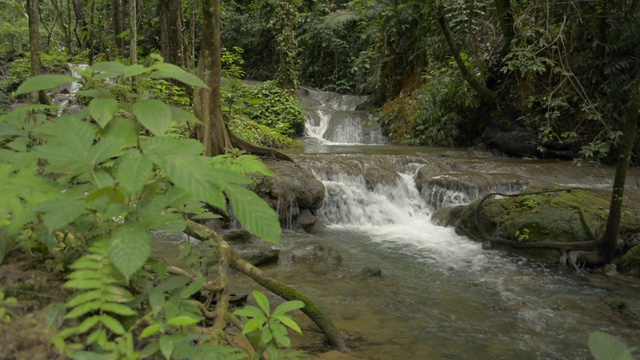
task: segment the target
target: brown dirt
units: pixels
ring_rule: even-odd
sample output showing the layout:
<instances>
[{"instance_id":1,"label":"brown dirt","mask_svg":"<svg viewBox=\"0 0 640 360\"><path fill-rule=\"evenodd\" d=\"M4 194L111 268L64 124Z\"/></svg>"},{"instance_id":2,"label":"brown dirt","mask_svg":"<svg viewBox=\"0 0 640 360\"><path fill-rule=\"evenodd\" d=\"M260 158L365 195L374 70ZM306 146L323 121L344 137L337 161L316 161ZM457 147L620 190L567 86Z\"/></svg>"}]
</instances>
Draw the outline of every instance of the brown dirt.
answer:
<instances>
[{"instance_id":1,"label":"brown dirt","mask_svg":"<svg viewBox=\"0 0 640 360\"><path fill-rule=\"evenodd\" d=\"M44 269L42 259L13 251L7 257L4 264L0 266L0 291L4 292L6 298L14 296L17 300L17 304L6 305L0 304L10 311L10 318L8 322L0 321L0 360L36 360L63 359L48 341L54 331L45 323L42 309L50 303L63 301L67 295L61 287L62 283L62 277L61 273Z\"/></svg>"}]
</instances>

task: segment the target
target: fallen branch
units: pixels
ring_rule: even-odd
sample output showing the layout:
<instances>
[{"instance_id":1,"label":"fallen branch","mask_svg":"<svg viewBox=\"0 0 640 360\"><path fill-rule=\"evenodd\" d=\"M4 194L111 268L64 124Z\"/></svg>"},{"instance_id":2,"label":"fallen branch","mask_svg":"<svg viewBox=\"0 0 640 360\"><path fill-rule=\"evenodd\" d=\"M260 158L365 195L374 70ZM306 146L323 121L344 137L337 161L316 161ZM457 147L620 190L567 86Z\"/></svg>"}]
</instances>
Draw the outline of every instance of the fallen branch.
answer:
<instances>
[{"instance_id":1,"label":"fallen branch","mask_svg":"<svg viewBox=\"0 0 640 360\"><path fill-rule=\"evenodd\" d=\"M228 252L229 266L234 269L248 276L267 289L287 300L297 300L302 301L306 306L300 310L304 313L321 329L327 338L328 343L341 351L347 351L345 342L343 337L338 329L327 315L309 298L300 291L281 282L271 278L261 272L262 271L236 254L229 246L225 240L214 231L204 226L189 220L185 232L189 235L202 240L206 240L213 239L218 245L218 251Z\"/></svg>"}]
</instances>

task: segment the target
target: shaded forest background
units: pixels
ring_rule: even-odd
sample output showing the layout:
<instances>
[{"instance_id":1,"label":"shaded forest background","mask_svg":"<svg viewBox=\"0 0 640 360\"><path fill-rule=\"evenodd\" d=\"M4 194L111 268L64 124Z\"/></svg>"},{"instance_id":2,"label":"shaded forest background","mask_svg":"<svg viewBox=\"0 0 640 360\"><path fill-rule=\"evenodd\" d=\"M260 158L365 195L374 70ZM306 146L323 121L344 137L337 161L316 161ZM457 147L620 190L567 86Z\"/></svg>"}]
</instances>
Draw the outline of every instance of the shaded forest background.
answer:
<instances>
[{"instance_id":1,"label":"shaded forest background","mask_svg":"<svg viewBox=\"0 0 640 360\"><path fill-rule=\"evenodd\" d=\"M545 154L545 146L569 149L582 159L610 159L622 133L621 120L637 78L640 43L637 1L520 1L498 0L475 1L447 0L434 2L379 0L329 1L274 0L258 1L222 1L221 24L222 45L226 56L244 61L227 63L227 68L242 66L236 75L252 80L277 80L285 89L301 84L344 93L372 94L370 106L382 109L380 121L394 142L412 145L462 146L475 144L491 119L503 122L516 121L537 136L541 154ZM187 68L195 68L200 50L202 27L201 2L196 0L143 1L127 0L38 0L42 56L49 71L66 67L66 63L94 62L98 60L143 61L157 51L169 62ZM26 0L2 0L2 26L0 30L0 55L4 77L18 76L8 67L10 61L25 57L29 49ZM19 82L4 79L2 88L4 101Z\"/></svg>"}]
</instances>

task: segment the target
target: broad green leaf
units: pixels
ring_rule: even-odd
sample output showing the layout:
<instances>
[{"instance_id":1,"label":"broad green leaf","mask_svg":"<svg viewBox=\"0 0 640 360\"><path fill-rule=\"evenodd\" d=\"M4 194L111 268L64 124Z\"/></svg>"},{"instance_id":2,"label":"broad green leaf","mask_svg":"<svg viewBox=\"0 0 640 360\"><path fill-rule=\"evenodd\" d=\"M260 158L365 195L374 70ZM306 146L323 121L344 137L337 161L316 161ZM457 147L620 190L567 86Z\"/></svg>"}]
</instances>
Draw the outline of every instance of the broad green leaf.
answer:
<instances>
[{"instance_id":1,"label":"broad green leaf","mask_svg":"<svg viewBox=\"0 0 640 360\"><path fill-rule=\"evenodd\" d=\"M596 360L633 360L630 350L621 340L604 332L596 331L590 335L588 342L588 346L592 354Z\"/></svg>"},{"instance_id":2,"label":"broad green leaf","mask_svg":"<svg viewBox=\"0 0 640 360\"><path fill-rule=\"evenodd\" d=\"M186 326L193 325L199 322L201 320L188 316L184 315L180 315L169 319L167 321L168 324L174 326Z\"/></svg>"},{"instance_id":3,"label":"broad green leaf","mask_svg":"<svg viewBox=\"0 0 640 360\"><path fill-rule=\"evenodd\" d=\"M123 143L122 147L130 147L137 146L137 144L140 127L135 121L121 118L114 118L109 123L106 128L100 131L100 137L103 139L112 139L119 138Z\"/></svg>"},{"instance_id":4,"label":"broad green leaf","mask_svg":"<svg viewBox=\"0 0 640 360\"><path fill-rule=\"evenodd\" d=\"M96 280L92 279L88 280L84 279L75 279L67 281L61 286L64 288L72 288L78 290L92 289L96 289L97 288L96 284Z\"/></svg>"},{"instance_id":5,"label":"broad green leaf","mask_svg":"<svg viewBox=\"0 0 640 360\"><path fill-rule=\"evenodd\" d=\"M54 121L38 128L36 133L47 138L47 140L53 141L74 151L79 153L78 156L86 156L93 144L97 127L74 117L60 117Z\"/></svg>"},{"instance_id":6,"label":"broad green leaf","mask_svg":"<svg viewBox=\"0 0 640 360\"><path fill-rule=\"evenodd\" d=\"M106 204L117 203L124 203L124 195L119 189L115 189L111 186L107 186L94 191L86 196L85 201L90 202L94 201L103 197L106 198Z\"/></svg>"},{"instance_id":7,"label":"broad green leaf","mask_svg":"<svg viewBox=\"0 0 640 360\"><path fill-rule=\"evenodd\" d=\"M157 324L152 324L148 326L144 329L143 330L139 336L140 339L143 339L147 337L152 336L158 333L162 330L163 326L162 324L156 323Z\"/></svg>"},{"instance_id":8,"label":"broad green leaf","mask_svg":"<svg viewBox=\"0 0 640 360\"><path fill-rule=\"evenodd\" d=\"M248 321L245 325L243 330L243 334L246 334L254 331L261 328L265 323L266 322L266 318L253 318Z\"/></svg>"},{"instance_id":9,"label":"broad green leaf","mask_svg":"<svg viewBox=\"0 0 640 360\"><path fill-rule=\"evenodd\" d=\"M178 288L185 286L189 281L188 279L182 276L170 276L164 280L159 283L156 287L158 290L163 291L167 291L169 292Z\"/></svg>"},{"instance_id":10,"label":"broad green leaf","mask_svg":"<svg viewBox=\"0 0 640 360\"><path fill-rule=\"evenodd\" d=\"M91 116L97 121L100 127L104 128L111 120L116 112L117 108L117 101L112 98L95 98L89 103L89 108Z\"/></svg>"},{"instance_id":11,"label":"broad green leaf","mask_svg":"<svg viewBox=\"0 0 640 360\"><path fill-rule=\"evenodd\" d=\"M91 71L102 72L113 73L117 74L122 75L127 71L127 66L121 63L113 61L109 61L105 62L101 62L91 66Z\"/></svg>"},{"instance_id":12,"label":"broad green leaf","mask_svg":"<svg viewBox=\"0 0 640 360\"><path fill-rule=\"evenodd\" d=\"M248 305L243 308L235 310L233 314L239 316L245 316L251 318L267 317L266 316L260 309L250 305Z\"/></svg>"},{"instance_id":13,"label":"broad green leaf","mask_svg":"<svg viewBox=\"0 0 640 360\"><path fill-rule=\"evenodd\" d=\"M226 209L226 202L223 195L218 186L214 174L207 165L203 158L199 157L180 155L171 155L159 160L159 165L166 174L174 183L178 187L182 188L192 195L211 205L222 209Z\"/></svg>"},{"instance_id":14,"label":"broad green leaf","mask_svg":"<svg viewBox=\"0 0 640 360\"><path fill-rule=\"evenodd\" d=\"M149 257L151 252L151 246L147 231L143 227L136 223L128 222L116 229L111 238L109 249L109 258L113 264L124 276L128 282L131 276L143 266Z\"/></svg>"},{"instance_id":15,"label":"broad green leaf","mask_svg":"<svg viewBox=\"0 0 640 360\"><path fill-rule=\"evenodd\" d=\"M168 156L180 154L181 155L192 155L194 156L201 155L204 150L204 147L202 143L193 139L176 139L165 136L158 136L150 138L141 144L144 155L155 161Z\"/></svg>"},{"instance_id":16,"label":"broad green leaf","mask_svg":"<svg viewBox=\"0 0 640 360\"><path fill-rule=\"evenodd\" d=\"M187 121L197 123L201 123L201 121L192 113L181 108L173 106L169 106L172 114L172 120L175 121Z\"/></svg>"},{"instance_id":17,"label":"broad green leaf","mask_svg":"<svg viewBox=\"0 0 640 360\"><path fill-rule=\"evenodd\" d=\"M266 327L262 332L261 337L263 342L265 343L269 343L273 338L273 334L270 328L268 327Z\"/></svg>"},{"instance_id":18,"label":"broad green leaf","mask_svg":"<svg viewBox=\"0 0 640 360\"><path fill-rule=\"evenodd\" d=\"M154 311L157 311L161 310L161 309L164 304L165 300L165 296L164 294L161 290L156 287L155 287L149 290L149 303L151 307Z\"/></svg>"},{"instance_id":19,"label":"broad green leaf","mask_svg":"<svg viewBox=\"0 0 640 360\"><path fill-rule=\"evenodd\" d=\"M152 77L162 79L167 78L171 78L183 82L183 83L197 87L209 88L201 79L193 75L179 67L175 65L167 63L160 63L153 66L153 68L157 69L158 71L152 74Z\"/></svg>"},{"instance_id":20,"label":"broad green leaf","mask_svg":"<svg viewBox=\"0 0 640 360\"><path fill-rule=\"evenodd\" d=\"M258 304L265 314L270 314L270 306L269 302L267 298L263 293L256 291L252 291L252 294Z\"/></svg>"},{"instance_id":21,"label":"broad green leaf","mask_svg":"<svg viewBox=\"0 0 640 360\"><path fill-rule=\"evenodd\" d=\"M148 158L141 156L138 150L131 150L120 157L116 163L115 172L116 178L126 195L134 195L144 187L145 183L153 177L153 163Z\"/></svg>"},{"instance_id":22,"label":"broad green leaf","mask_svg":"<svg viewBox=\"0 0 640 360\"><path fill-rule=\"evenodd\" d=\"M27 151L27 147L31 142L30 138L24 137L19 137L14 140L8 144L6 146L10 148L19 152L25 152Z\"/></svg>"},{"instance_id":23,"label":"broad green leaf","mask_svg":"<svg viewBox=\"0 0 640 360\"><path fill-rule=\"evenodd\" d=\"M37 205L35 209L39 212L44 212L43 221L48 230L51 232L60 228L70 223L85 212L85 205L82 200L70 199L60 199L54 200L46 201Z\"/></svg>"},{"instance_id":24,"label":"broad green leaf","mask_svg":"<svg viewBox=\"0 0 640 360\"><path fill-rule=\"evenodd\" d=\"M163 135L168 130L172 116L171 110L167 104L155 99L150 99L135 103L133 106L133 112L140 123L155 135Z\"/></svg>"},{"instance_id":25,"label":"broad green leaf","mask_svg":"<svg viewBox=\"0 0 640 360\"><path fill-rule=\"evenodd\" d=\"M136 76L141 74L146 73L151 71L151 68L148 68L139 64L132 64L134 65L127 66L127 67L124 73L124 77L129 77Z\"/></svg>"},{"instance_id":26,"label":"broad green leaf","mask_svg":"<svg viewBox=\"0 0 640 360\"><path fill-rule=\"evenodd\" d=\"M124 335L126 331L119 321L112 317L106 314L102 314L100 320L103 324L113 332L119 335Z\"/></svg>"},{"instance_id":27,"label":"broad green leaf","mask_svg":"<svg viewBox=\"0 0 640 360\"><path fill-rule=\"evenodd\" d=\"M279 321L283 324L300 334L302 334L302 331L298 324L290 317L286 315L275 315L274 314L273 319L277 319Z\"/></svg>"},{"instance_id":28,"label":"broad green leaf","mask_svg":"<svg viewBox=\"0 0 640 360\"><path fill-rule=\"evenodd\" d=\"M96 315L95 315L85 319L81 324L74 328L75 330L75 334L83 334L85 333L94 326L100 321L100 316Z\"/></svg>"},{"instance_id":29,"label":"broad green leaf","mask_svg":"<svg viewBox=\"0 0 640 360\"><path fill-rule=\"evenodd\" d=\"M190 297L192 295L201 290L204 285L206 281L206 277L201 277L187 286L181 293L180 296L181 299L185 299Z\"/></svg>"},{"instance_id":30,"label":"broad green leaf","mask_svg":"<svg viewBox=\"0 0 640 360\"><path fill-rule=\"evenodd\" d=\"M68 83L76 82L79 80L74 77L66 75L50 74L45 74L29 78L21 84L15 92L14 95L19 95L29 93L36 91L44 90L56 87L60 85Z\"/></svg>"},{"instance_id":31,"label":"broad green leaf","mask_svg":"<svg viewBox=\"0 0 640 360\"><path fill-rule=\"evenodd\" d=\"M161 353L165 356L166 359L170 359L173 352L175 348L175 345L172 340L169 336L162 336L159 341Z\"/></svg>"},{"instance_id":32,"label":"broad green leaf","mask_svg":"<svg viewBox=\"0 0 640 360\"><path fill-rule=\"evenodd\" d=\"M99 88L95 89L83 90L76 93L79 95L94 98L112 98L113 96L111 92L107 89L102 88Z\"/></svg>"},{"instance_id":33,"label":"broad green leaf","mask_svg":"<svg viewBox=\"0 0 640 360\"><path fill-rule=\"evenodd\" d=\"M280 241L281 231L277 213L263 200L253 192L239 186L232 185L228 185L225 192L231 204L234 213L244 228L266 241L276 243Z\"/></svg>"},{"instance_id":34,"label":"broad green leaf","mask_svg":"<svg viewBox=\"0 0 640 360\"><path fill-rule=\"evenodd\" d=\"M284 314L290 311L300 309L304 307L305 305L302 301L296 300L292 300L281 304L274 310L273 315L279 315Z\"/></svg>"},{"instance_id":35,"label":"broad green leaf","mask_svg":"<svg viewBox=\"0 0 640 360\"><path fill-rule=\"evenodd\" d=\"M97 352L83 351L77 351L73 353L72 358L74 360L110 360L112 359L109 355L105 354L95 353Z\"/></svg>"}]
</instances>

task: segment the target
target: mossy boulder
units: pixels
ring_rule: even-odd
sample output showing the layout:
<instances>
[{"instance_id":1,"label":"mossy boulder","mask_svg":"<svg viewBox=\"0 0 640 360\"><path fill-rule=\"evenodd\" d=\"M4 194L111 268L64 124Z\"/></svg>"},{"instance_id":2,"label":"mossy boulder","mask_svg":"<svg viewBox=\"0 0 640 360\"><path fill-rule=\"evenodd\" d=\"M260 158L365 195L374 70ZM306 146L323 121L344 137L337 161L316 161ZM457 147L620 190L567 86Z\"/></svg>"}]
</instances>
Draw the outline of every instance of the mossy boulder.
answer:
<instances>
[{"instance_id":1,"label":"mossy boulder","mask_svg":"<svg viewBox=\"0 0 640 360\"><path fill-rule=\"evenodd\" d=\"M572 189L511 197L487 199L483 204L479 221L481 226L489 236L524 242L552 241L563 242L588 241L603 233L608 214L609 202L609 194L600 191L581 189ZM476 209L480 200L467 205L455 222L456 232L483 242L483 237L476 223ZM513 247L497 246L499 248L508 248L519 254L542 261L556 262L561 254L559 250L551 249L517 249ZM622 228L636 228L640 223L640 216L628 210L623 211Z\"/></svg>"}]
</instances>

